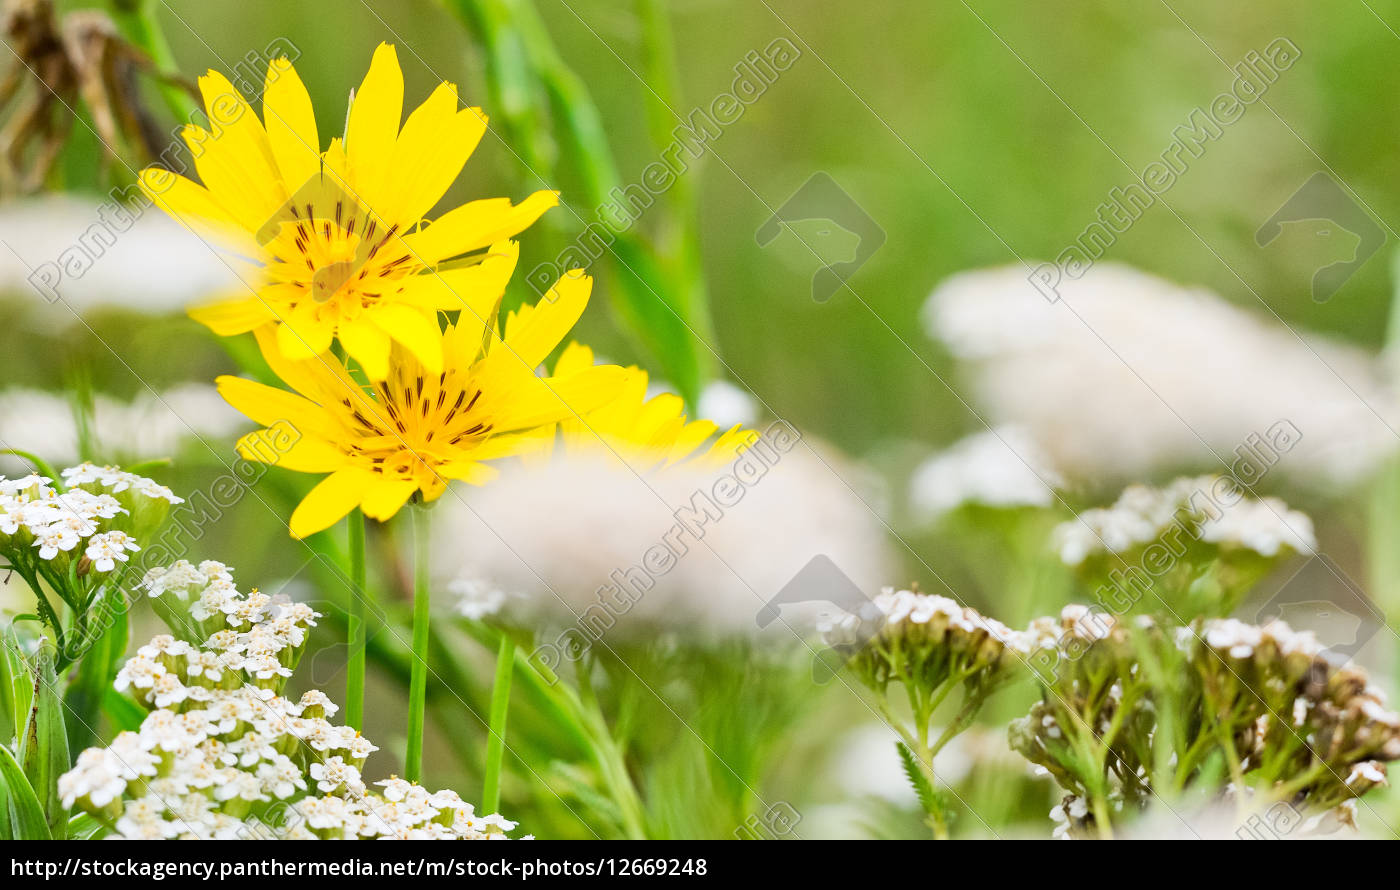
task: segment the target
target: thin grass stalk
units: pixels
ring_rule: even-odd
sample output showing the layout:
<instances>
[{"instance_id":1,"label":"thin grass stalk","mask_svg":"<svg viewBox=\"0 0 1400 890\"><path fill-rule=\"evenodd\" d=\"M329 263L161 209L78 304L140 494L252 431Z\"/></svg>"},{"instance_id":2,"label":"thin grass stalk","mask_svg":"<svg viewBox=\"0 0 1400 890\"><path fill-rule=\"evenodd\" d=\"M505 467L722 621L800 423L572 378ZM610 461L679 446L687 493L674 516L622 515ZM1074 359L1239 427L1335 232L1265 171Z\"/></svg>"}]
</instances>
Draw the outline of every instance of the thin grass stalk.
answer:
<instances>
[{"instance_id":1,"label":"thin grass stalk","mask_svg":"<svg viewBox=\"0 0 1400 890\"><path fill-rule=\"evenodd\" d=\"M366 672L366 608L365 517L359 509L354 509L348 517L348 549L350 569L350 599L347 605L347 644L348 648L345 717L347 725L357 730L364 729L364 696Z\"/></svg>"},{"instance_id":2,"label":"thin grass stalk","mask_svg":"<svg viewBox=\"0 0 1400 890\"><path fill-rule=\"evenodd\" d=\"M427 506L418 505L411 511L414 518L414 573L412 639L412 658L410 666L410 683L405 776L409 781L421 782L424 732L430 609L429 559L430 551L430 518Z\"/></svg>"}]
</instances>

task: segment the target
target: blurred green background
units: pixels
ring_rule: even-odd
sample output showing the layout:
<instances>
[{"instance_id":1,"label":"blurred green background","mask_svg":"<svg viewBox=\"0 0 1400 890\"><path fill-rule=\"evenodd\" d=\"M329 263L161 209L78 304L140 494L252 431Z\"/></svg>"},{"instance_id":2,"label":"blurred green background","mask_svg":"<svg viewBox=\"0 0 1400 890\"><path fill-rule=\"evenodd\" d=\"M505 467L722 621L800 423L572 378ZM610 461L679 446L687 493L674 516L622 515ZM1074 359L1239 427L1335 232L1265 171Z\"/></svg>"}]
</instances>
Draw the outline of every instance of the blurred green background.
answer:
<instances>
[{"instance_id":1,"label":"blurred green background","mask_svg":"<svg viewBox=\"0 0 1400 890\"><path fill-rule=\"evenodd\" d=\"M1400 3L1149 3L1077 2L1036 6L1004 2L863 5L857 9L791 2L745 3L681 0L666 4L675 34L678 89L671 105L687 113L730 87L743 56L784 37L803 55L717 139L688 176L698 202L700 250L714 318L713 335L697 350L799 427L860 453L890 435L939 442L976 425L924 362L957 386L917 323L917 311L934 284L959 269L1056 256L1095 216L1097 205L1170 146L1174 129L1233 82L1228 65L1284 36L1302 49L1300 61L1192 164L1189 172L1112 247L1106 259L1130 263L1173 280L1206 285L1232 301L1302 326L1379 347L1391 292L1382 251L1327 304L1310 299L1310 277L1332 246L1294 232L1260 249L1252 234L1308 177L1326 165L1385 221L1396 213L1398 163L1392 136L1400 109L1390 95L1400 69ZM409 97L424 96L440 78L457 81L466 100L490 109L483 55L440 2L244 3L233 6L173 0L157 9L181 72L228 69L247 53L287 39L302 52L296 65L315 99L322 133L339 131L346 96L381 39L399 44ZM660 150L648 134L645 29L637 4L541 0L536 5L561 55L596 100L623 183L634 183ZM761 249L753 233L816 171L826 171L885 230L887 240L849 282L852 289L818 305L807 290L818 259L792 232ZM447 200L555 186L586 221L593 214L564 145L556 176L541 184L503 142L488 137ZM616 359L642 358L601 313L591 313L581 333ZM523 270L553 256L538 237L524 240ZM545 219L565 239L581 228L573 214L557 209ZM643 215L638 226L650 233L669 223L664 212ZM829 259L850 248L833 235ZM822 253L821 234L801 233Z\"/></svg>"}]
</instances>

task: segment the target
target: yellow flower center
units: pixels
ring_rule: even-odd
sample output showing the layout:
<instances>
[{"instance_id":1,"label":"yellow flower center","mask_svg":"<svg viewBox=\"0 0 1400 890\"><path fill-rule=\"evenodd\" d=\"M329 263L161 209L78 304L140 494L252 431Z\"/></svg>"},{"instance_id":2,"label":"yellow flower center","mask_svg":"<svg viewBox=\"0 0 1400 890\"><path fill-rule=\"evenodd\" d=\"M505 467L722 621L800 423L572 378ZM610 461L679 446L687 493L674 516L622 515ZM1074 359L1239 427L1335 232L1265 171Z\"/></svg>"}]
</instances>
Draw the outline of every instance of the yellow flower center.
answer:
<instances>
[{"instance_id":1,"label":"yellow flower center","mask_svg":"<svg viewBox=\"0 0 1400 890\"><path fill-rule=\"evenodd\" d=\"M328 310L343 319L357 318L363 309L398 292L403 279L422 270L422 264L414 260L402 242L399 224L386 225L356 200L317 180L300 190L259 230L258 239L272 255L267 271L273 281L290 287L284 295L292 307L309 297L322 312Z\"/></svg>"},{"instance_id":2,"label":"yellow flower center","mask_svg":"<svg viewBox=\"0 0 1400 890\"><path fill-rule=\"evenodd\" d=\"M425 491L442 487L436 466L461 456L461 451L490 436L495 426L478 407L483 391L462 375L445 373L432 377L393 378L373 384L374 398L357 405L348 397L341 400L343 415L353 432L346 439L345 451L376 472L399 479L417 482Z\"/></svg>"}]
</instances>

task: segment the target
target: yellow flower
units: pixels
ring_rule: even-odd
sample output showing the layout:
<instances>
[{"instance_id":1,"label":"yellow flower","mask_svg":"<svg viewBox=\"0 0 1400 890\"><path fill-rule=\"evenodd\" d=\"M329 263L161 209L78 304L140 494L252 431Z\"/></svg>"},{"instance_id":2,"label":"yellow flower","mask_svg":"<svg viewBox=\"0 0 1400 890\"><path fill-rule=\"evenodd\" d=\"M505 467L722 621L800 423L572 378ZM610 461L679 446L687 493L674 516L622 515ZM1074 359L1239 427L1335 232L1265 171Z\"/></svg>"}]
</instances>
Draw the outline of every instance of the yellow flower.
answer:
<instances>
[{"instance_id":1,"label":"yellow flower","mask_svg":"<svg viewBox=\"0 0 1400 890\"><path fill-rule=\"evenodd\" d=\"M591 410L583 410L559 422L566 454L614 454L639 473L684 463L691 467L714 468L733 462L742 451L758 439L758 432L735 425L710 442L719 425L709 420L687 421L683 399L677 395L666 392L647 399L648 374L631 366L614 399ZM594 354L589 347L571 342L556 361L553 378L563 381L594 372ZM544 440L538 456L551 454L555 442L553 429L536 433ZM514 324L524 321L513 314L507 321L507 333Z\"/></svg>"},{"instance_id":2,"label":"yellow flower","mask_svg":"<svg viewBox=\"0 0 1400 890\"><path fill-rule=\"evenodd\" d=\"M388 377L391 342L409 350L432 375L443 367L434 313L500 294L516 263L514 251L485 262L480 255L443 264L516 235L557 202L557 193L541 190L516 206L504 198L472 201L428 221L424 219L451 185L485 132L487 119L478 108L459 109L456 85L444 82L402 123L404 84L393 46L381 43L360 88L353 93L345 133L322 151L309 94L288 60L276 59L268 66L261 121L226 78L213 70L199 80L211 128L190 125L182 129L202 185L164 169L147 168L139 182L153 202L197 233L216 239L249 264L239 275L249 287L190 313L223 337L264 328L274 329L281 354L292 361L326 353L335 337L374 381Z\"/></svg>"},{"instance_id":3,"label":"yellow flower","mask_svg":"<svg viewBox=\"0 0 1400 890\"><path fill-rule=\"evenodd\" d=\"M526 307L502 337L481 320L494 317L494 305L471 307L441 333L433 332L444 360L441 370L432 370L398 343L394 345L389 377L363 388L333 354L293 361L282 354L272 333L260 329L258 340L269 365L295 393L234 376L219 377L219 392L236 408L266 428L242 437L237 446L242 457L302 472L330 474L309 493L291 516L291 533L297 539L329 527L358 506L370 517L387 521L417 492L427 502L441 496L449 479L482 485L498 473L484 461L525 453L543 445L539 430L613 399L632 375L618 366L595 366L564 376L540 377L534 371L576 323L588 300L592 280L577 270L567 273L536 307ZM288 424L301 435L286 448Z\"/></svg>"}]
</instances>

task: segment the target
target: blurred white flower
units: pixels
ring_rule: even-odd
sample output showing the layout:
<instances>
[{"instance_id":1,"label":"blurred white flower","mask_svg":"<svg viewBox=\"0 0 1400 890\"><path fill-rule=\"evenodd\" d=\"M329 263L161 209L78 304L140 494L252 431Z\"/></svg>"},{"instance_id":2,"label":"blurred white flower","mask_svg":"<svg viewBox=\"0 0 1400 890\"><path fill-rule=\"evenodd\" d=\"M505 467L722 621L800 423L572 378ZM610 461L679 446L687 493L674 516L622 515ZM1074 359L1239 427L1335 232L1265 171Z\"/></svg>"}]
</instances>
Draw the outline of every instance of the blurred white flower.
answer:
<instances>
[{"instance_id":1,"label":"blurred white flower","mask_svg":"<svg viewBox=\"0 0 1400 890\"><path fill-rule=\"evenodd\" d=\"M723 430L738 424L749 428L756 423L760 412L758 402L749 391L724 380L715 380L705 385L699 396L695 416L713 421ZM651 378L645 394L648 399L664 393L677 394L678 390L671 382L662 378ZM599 355L594 361L606 364L607 359Z\"/></svg>"},{"instance_id":2,"label":"blurred white flower","mask_svg":"<svg viewBox=\"0 0 1400 890\"><path fill-rule=\"evenodd\" d=\"M243 286L228 263L198 237L164 214L116 204L110 199L52 195L0 207L0 240L10 249L0 249L0 292L25 299L40 309L40 315L58 328L77 323L74 313L85 316L90 309L105 306L150 314L180 313L188 304ZM47 286L47 296L31 280Z\"/></svg>"},{"instance_id":3,"label":"blurred white flower","mask_svg":"<svg viewBox=\"0 0 1400 890\"><path fill-rule=\"evenodd\" d=\"M910 501L917 519L928 521L964 504L973 503L991 507L1050 506L1055 497L1052 487L1059 488L1064 482L1047 457L1025 431L1016 427L1005 427L971 435L929 458L916 469L910 484Z\"/></svg>"},{"instance_id":4,"label":"blurred white flower","mask_svg":"<svg viewBox=\"0 0 1400 890\"><path fill-rule=\"evenodd\" d=\"M640 477L609 456L560 458L539 469L509 469L489 486L442 497L435 512L434 571L441 583L489 578L502 589L525 593L506 602L507 611L587 629L590 634L643 633L656 627L700 634L756 633L756 613L815 556L825 555L861 589L874 591L889 574L890 560L881 525L837 473L856 484L860 474L846 462L826 453L820 459L801 442L769 464L746 452L734 465L710 471L677 467ZM791 634L783 625L806 631L827 603L785 606L775 633Z\"/></svg>"},{"instance_id":5,"label":"blurred white flower","mask_svg":"<svg viewBox=\"0 0 1400 890\"><path fill-rule=\"evenodd\" d=\"M905 772L896 748L898 734L884 723L869 723L850 730L840 739L830 767L836 785L849 797L871 795L901 807L918 807L917 796ZM935 761L935 774L946 782L944 757L945 749ZM952 785L959 780L960 776L953 777Z\"/></svg>"},{"instance_id":6,"label":"blurred white flower","mask_svg":"<svg viewBox=\"0 0 1400 890\"><path fill-rule=\"evenodd\" d=\"M1384 380L1382 362L1360 350L1293 332L1228 303L1207 290L1182 287L1128 267L1102 263L1059 288L1061 302L1051 304L1029 282L1021 265L958 274L937 288L925 306L925 325L971 372L977 396L995 422L1020 424L1048 452L1055 466L1073 477L1139 479L1163 470L1191 466L1218 471L1237 460L1236 448L1282 421L1291 422L1302 436L1278 464L1287 475L1341 485L1363 478L1400 444L1392 428L1400 429L1400 404Z\"/></svg>"},{"instance_id":7,"label":"blurred white flower","mask_svg":"<svg viewBox=\"0 0 1400 890\"><path fill-rule=\"evenodd\" d=\"M460 576L451 580L447 585L447 592L457 598L455 609L457 613L471 620L480 620L491 616L501 611L508 599L506 592L483 578Z\"/></svg>"},{"instance_id":8,"label":"blurred white flower","mask_svg":"<svg viewBox=\"0 0 1400 890\"><path fill-rule=\"evenodd\" d=\"M157 395L145 390L129 403L102 394L93 399L92 435L99 451L105 455L126 460L173 456L183 442L197 438L223 439L246 426L246 420L220 397L213 386L187 382ZM71 463L79 458L78 432L70 400L62 394L26 389L0 390L0 445L33 452L54 463ZM0 457L0 471L21 466L15 459Z\"/></svg>"},{"instance_id":9,"label":"blurred white flower","mask_svg":"<svg viewBox=\"0 0 1400 890\"><path fill-rule=\"evenodd\" d=\"M700 394L696 416L712 420L723 430L738 424L747 427L753 427L757 421L759 413L757 402L750 392L727 381L715 380L704 387Z\"/></svg>"},{"instance_id":10,"label":"blurred white flower","mask_svg":"<svg viewBox=\"0 0 1400 890\"><path fill-rule=\"evenodd\" d=\"M1161 488L1137 485L1127 487L1112 506L1081 511L1076 518L1057 526L1053 535L1063 563L1076 566L1094 553L1120 553L1155 541L1174 530L1223 548L1243 548L1270 558L1288 550L1306 555L1314 552L1317 545L1312 519L1274 496L1256 499L1244 495L1227 476L1182 477Z\"/></svg>"}]
</instances>

